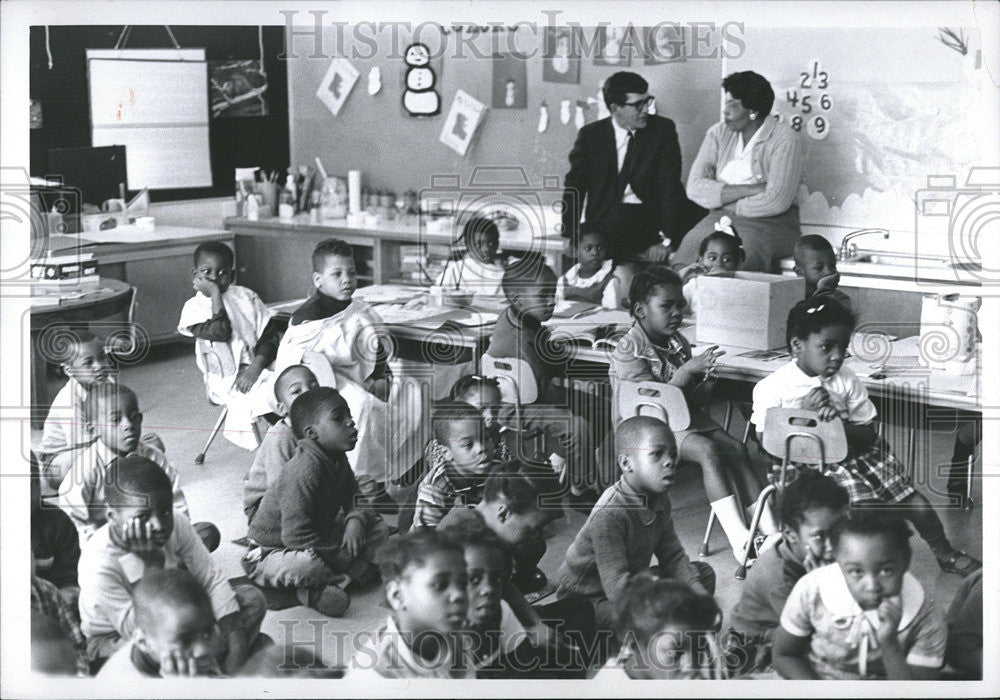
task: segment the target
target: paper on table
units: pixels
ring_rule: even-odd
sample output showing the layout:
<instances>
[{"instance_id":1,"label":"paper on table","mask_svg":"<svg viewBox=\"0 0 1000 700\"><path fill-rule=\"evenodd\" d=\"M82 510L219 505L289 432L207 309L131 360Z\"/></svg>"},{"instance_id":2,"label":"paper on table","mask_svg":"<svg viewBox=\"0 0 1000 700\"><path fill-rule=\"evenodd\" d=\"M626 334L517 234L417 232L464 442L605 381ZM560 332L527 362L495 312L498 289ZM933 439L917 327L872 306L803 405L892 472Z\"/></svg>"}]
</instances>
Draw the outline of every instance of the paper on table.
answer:
<instances>
[{"instance_id":1,"label":"paper on table","mask_svg":"<svg viewBox=\"0 0 1000 700\"><path fill-rule=\"evenodd\" d=\"M359 288L355 291L355 296L362 299L370 304L403 304L429 292L426 288L406 285L372 285Z\"/></svg>"}]
</instances>

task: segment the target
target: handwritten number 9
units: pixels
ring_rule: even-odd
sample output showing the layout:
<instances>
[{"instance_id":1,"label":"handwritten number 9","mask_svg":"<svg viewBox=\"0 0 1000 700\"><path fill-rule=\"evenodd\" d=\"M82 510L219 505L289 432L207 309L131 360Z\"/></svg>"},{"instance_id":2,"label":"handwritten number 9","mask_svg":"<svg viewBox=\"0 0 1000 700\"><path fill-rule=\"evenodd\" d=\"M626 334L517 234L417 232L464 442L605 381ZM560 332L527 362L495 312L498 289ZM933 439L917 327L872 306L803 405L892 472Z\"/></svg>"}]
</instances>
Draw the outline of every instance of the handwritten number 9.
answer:
<instances>
[{"instance_id":1,"label":"handwritten number 9","mask_svg":"<svg viewBox=\"0 0 1000 700\"><path fill-rule=\"evenodd\" d=\"M820 134L824 132L826 128L826 123L822 116L816 116L813 121L814 127L816 132Z\"/></svg>"}]
</instances>

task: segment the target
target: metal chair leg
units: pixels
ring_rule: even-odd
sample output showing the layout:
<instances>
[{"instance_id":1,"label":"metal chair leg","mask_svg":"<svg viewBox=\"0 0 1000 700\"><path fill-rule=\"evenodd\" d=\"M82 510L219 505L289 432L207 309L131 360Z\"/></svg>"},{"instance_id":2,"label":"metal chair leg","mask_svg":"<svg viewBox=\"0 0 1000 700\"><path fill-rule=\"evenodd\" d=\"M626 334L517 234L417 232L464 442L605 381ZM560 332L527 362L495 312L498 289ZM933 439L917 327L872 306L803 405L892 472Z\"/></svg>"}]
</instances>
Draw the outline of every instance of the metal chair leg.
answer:
<instances>
[{"instance_id":1,"label":"metal chair leg","mask_svg":"<svg viewBox=\"0 0 1000 700\"><path fill-rule=\"evenodd\" d=\"M195 464L200 465L204 463L205 457L208 450L217 435L221 430L228 413L228 408L224 407L201 453L198 454L195 459Z\"/></svg>"},{"instance_id":2,"label":"metal chair leg","mask_svg":"<svg viewBox=\"0 0 1000 700\"><path fill-rule=\"evenodd\" d=\"M758 501L750 524L748 541L743 554L743 558L736 572L735 576L737 580L744 580L746 576L746 571L748 567L750 548L758 529L763 510L770 496L777 491L777 487L772 484L768 484L761 492L758 497Z\"/></svg>"},{"instance_id":3,"label":"metal chair leg","mask_svg":"<svg viewBox=\"0 0 1000 700\"><path fill-rule=\"evenodd\" d=\"M726 406L723 425L723 430L728 433L731 425L733 410L733 405L732 401L727 401Z\"/></svg>"},{"instance_id":4,"label":"metal chair leg","mask_svg":"<svg viewBox=\"0 0 1000 700\"><path fill-rule=\"evenodd\" d=\"M709 542L716 520L716 516L713 509L710 508L710 512L704 536L699 553L699 557L706 557L710 555Z\"/></svg>"},{"instance_id":5,"label":"metal chair leg","mask_svg":"<svg viewBox=\"0 0 1000 700\"><path fill-rule=\"evenodd\" d=\"M969 454L967 461L966 496L964 502L963 507L966 512L972 512L974 505L972 497L973 478L974 458L974 454Z\"/></svg>"}]
</instances>

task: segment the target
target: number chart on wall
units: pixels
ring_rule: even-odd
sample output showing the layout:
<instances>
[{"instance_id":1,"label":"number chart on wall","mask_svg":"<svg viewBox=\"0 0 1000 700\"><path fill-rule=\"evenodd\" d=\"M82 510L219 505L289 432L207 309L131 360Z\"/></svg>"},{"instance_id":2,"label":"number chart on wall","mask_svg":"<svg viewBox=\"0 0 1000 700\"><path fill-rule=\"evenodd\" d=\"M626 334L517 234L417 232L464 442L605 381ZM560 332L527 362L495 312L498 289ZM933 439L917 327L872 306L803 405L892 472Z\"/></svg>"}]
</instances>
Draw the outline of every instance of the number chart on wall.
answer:
<instances>
[{"instance_id":1,"label":"number chart on wall","mask_svg":"<svg viewBox=\"0 0 1000 700\"><path fill-rule=\"evenodd\" d=\"M926 186L928 175L954 174L961 183L978 157L980 94L984 80L978 31L966 28L911 27L900 28L746 28L746 52L723 63L723 74L751 69L767 78L775 91L774 115L800 133L807 148L799 202L802 224L860 227L879 226L901 231L913 231L915 193Z\"/></svg>"}]
</instances>

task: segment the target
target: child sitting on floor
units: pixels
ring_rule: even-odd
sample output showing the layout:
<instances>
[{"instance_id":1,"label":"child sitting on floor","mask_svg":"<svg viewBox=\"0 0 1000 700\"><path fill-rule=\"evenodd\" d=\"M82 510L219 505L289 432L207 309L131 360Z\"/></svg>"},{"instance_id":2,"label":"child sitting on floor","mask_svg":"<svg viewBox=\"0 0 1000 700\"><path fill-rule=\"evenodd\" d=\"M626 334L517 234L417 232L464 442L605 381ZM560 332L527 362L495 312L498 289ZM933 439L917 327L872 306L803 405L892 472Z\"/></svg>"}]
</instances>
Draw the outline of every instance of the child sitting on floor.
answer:
<instances>
[{"instance_id":1,"label":"child sitting on floor","mask_svg":"<svg viewBox=\"0 0 1000 700\"><path fill-rule=\"evenodd\" d=\"M349 406L358 428L358 443L347 457L362 492L367 495L384 493L386 473L399 474L412 466L412 458L405 466L401 463L411 454L410 443L419 429L422 410L418 399L398 391L390 395L390 372L380 338L382 323L366 301L353 298L357 285L357 273L351 245L333 238L318 242L312 256L312 276L316 291L293 315L279 347L275 367L276 373L293 364L308 364L314 358L323 363L324 368L311 367L321 385L329 384L339 391Z\"/></svg>"},{"instance_id":2,"label":"child sitting on floor","mask_svg":"<svg viewBox=\"0 0 1000 700\"><path fill-rule=\"evenodd\" d=\"M211 600L196 578L190 572L180 569L168 569L148 572L138 583L133 592L135 627L130 644L123 645L100 670L97 677L103 681L132 681L148 678L209 676L221 677L222 673L217 660L221 644Z\"/></svg>"},{"instance_id":3,"label":"child sitting on floor","mask_svg":"<svg viewBox=\"0 0 1000 700\"><path fill-rule=\"evenodd\" d=\"M635 324L618 343L611 357L609 374L616 408L618 388L621 382L651 381L675 385L684 391L690 409L691 421L687 429L674 434L680 460L697 462L701 466L704 488L712 509L724 531L737 561L742 561L745 546L753 545L740 503L749 505L744 510L752 513L762 487L745 446L726 432L703 408L712 395L716 361L723 352L712 346L693 357L690 342L678 331L686 304L680 278L666 267L658 266L639 272L633 279L629 295ZM763 511L760 523L762 533L771 534L778 530L769 504Z\"/></svg>"},{"instance_id":4,"label":"child sitting on floor","mask_svg":"<svg viewBox=\"0 0 1000 700\"><path fill-rule=\"evenodd\" d=\"M364 647L355 654L347 677L354 681L363 681L366 676L400 679L431 678L474 678L476 665L471 649L471 639L465 630L468 607L466 566L462 547L435 531L421 530L389 541L378 553L379 568L383 582L386 601L392 610L386 624L377 634L372 647Z\"/></svg>"},{"instance_id":5,"label":"child sitting on floor","mask_svg":"<svg viewBox=\"0 0 1000 700\"><path fill-rule=\"evenodd\" d=\"M225 435L233 443L250 450L258 447L253 432L253 418L267 412L267 402L256 397L251 392L263 375L266 381L265 369L274 361L281 334L280 326L271 322L272 313L251 289L231 283L234 276L234 254L228 246L218 240L199 244L194 253L193 284L196 293L183 307L178 325L178 333L205 341L215 354L214 360L207 360L200 351L195 353L198 366L205 377L211 399L228 407ZM221 366L207 366L216 360Z\"/></svg>"},{"instance_id":6,"label":"child sitting on floor","mask_svg":"<svg viewBox=\"0 0 1000 700\"><path fill-rule=\"evenodd\" d=\"M589 597L594 607L599 630L615 629L613 611L629 576L649 568L652 556L656 554L659 572L665 577L678 579L700 593L714 594L715 574L709 565L700 561L690 562L674 530L668 491L673 481L678 457L673 434L665 423L655 418L636 416L623 421L616 432L615 448L622 477L604 492L568 549L559 573L558 597L562 598L568 593L579 593Z\"/></svg>"},{"instance_id":7,"label":"child sitting on floor","mask_svg":"<svg viewBox=\"0 0 1000 700\"><path fill-rule=\"evenodd\" d=\"M773 407L791 407L817 411L822 421L842 420L848 443L848 458L842 462L827 466L826 473L848 490L852 505L862 501L875 501L905 505L904 514L931 548L942 570L964 576L981 567L981 563L966 553L953 548L946 535L941 521L931 503L909 483L905 470L883 439L879 438L873 423L877 414L864 385L844 362L855 323L854 313L827 294L798 302L789 312L786 335L793 360L756 384L754 389L752 422L762 437L767 410ZM776 469L771 471L771 478L777 480L778 473ZM789 471L798 469L793 463Z\"/></svg>"},{"instance_id":8,"label":"child sitting on floor","mask_svg":"<svg viewBox=\"0 0 1000 700\"><path fill-rule=\"evenodd\" d=\"M742 246L742 241L738 234L732 227L728 217L724 217L716 226L716 231L702 240L699 249L699 256L696 262L677 271L683 283L683 293L687 306L686 313L697 316L699 279L704 275L721 275L734 272L746 260L746 253Z\"/></svg>"},{"instance_id":9,"label":"child sitting on floor","mask_svg":"<svg viewBox=\"0 0 1000 700\"><path fill-rule=\"evenodd\" d=\"M111 373L112 368L101 340L88 330L82 329L75 330L67 329L62 339L64 354L59 358L62 369L69 379L53 400L44 424L42 440L39 449L46 489L58 489L75 458L76 453L91 444L95 437L88 429L83 417L82 406L90 390L94 385L113 380Z\"/></svg>"},{"instance_id":10,"label":"child sitting on floor","mask_svg":"<svg viewBox=\"0 0 1000 700\"><path fill-rule=\"evenodd\" d=\"M352 583L361 586L374 582L378 576L373 561L374 553L388 535L388 529L380 517L358 501L359 489L346 457L359 437L347 403L337 391L327 386L304 392L294 400L290 412L292 427L299 440L294 457L283 466L277 481L265 494L249 528L250 548L243 558L243 565L251 579L259 585L274 588L292 588L302 604L331 617L341 616L347 609L351 599L344 588Z\"/></svg>"},{"instance_id":11,"label":"child sitting on floor","mask_svg":"<svg viewBox=\"0 0 1000 700\"><path fill-rule=\"evenodd\" d=\"M274 392L277 403L278 413L284 417L269 428L255 454L253 462L244 481L244 497L243 504L248 523L252 520L267 489L277 482L282 466L293 457L297 441L288 416L288 410L296 397L319 386L315 376L311 370L303 365L291 365L283 370L274 380Z\"/></svg>"},{"instance_id":12,"label":"child sitting on floor","mask_svg":"<svg viewBox=\"0 0 1000 700\"><path fill-rule=\"evenodd\" d=\"M594 680L603 683L614 683L626 680L725 680L727 676L716 638L722 619L721 611L712 597L695 591L679 581L663 580L647 572L640 572L627 579L616 607L617 635L623 640L621 652L595 675Z\"/></svg>"},{"instance_id":13,"label":"child sitting on floor","mask_svg":"<svg viewBox=\"0 0 1000 700\"><path fill-rule=\"evenodd\" d=\"M66 601L75 608L79 594L77 570L80 554L79 537L74 523L63 510L42 501L41 492L41 478L35 453L30 454L30 491L31 505L30 538L35 575L54 585Z\"/></svg>"},{"instance_id":14,"label":"child sitting on floor","mask_svg":"<svg viewBox=\"0 0 1000 700\"><path fill-rule=\"evenodd\" d=\"M804 470L787 486L780 497L780 510L782 521L782 539L761 555L749 572L739 600L732 612L730 626L732 649L740 649L740 672L763 672L770 664L771 646L786 600L796 582L808 572L833 562L833 552L830 534L833 528L846 514L849 500L846 490L829 477L814 470Z\"/></svg>"},{"instance_id":15,"label":"child sitting on floor","mask_svg":"<svg viewBox=\"0 0 1000 700\"><path fill-rule=\"evenodd\" d=\"M510 456L502 442L496 443L492 434L487 431L482 415L474 406L460 402L443 402L435 408L432 425L435 437L428 442L425 452L426 473L418 488L412 528L433 528L456 505L479 503L486 479L494 465L509 460Z\"/></svg>"},{"instance_id":16,"label":"child sitting on floor","mask_svg":"<svg viewBox=\"0 0 1000 700\"><path fill-rule=\"evenodd\" d=\"M498 254L499 246L499 229L494 221L481 217L474 217L465 222L460 243L464 243L466 250L463 256L448 261L437 284L446 289L461 289L473 291L478 294L495 296L501 294L501 281L504 273L505 259Z\"/></svg>"},{"instance_id":17,"label":"child sitting on floor","mask_svg":"<svg viewBox=\"0 0 1000 700\"><path fill-rule=\"evenodd\" d=\"M511 264L504 273L503 289L510 306L497 318L486 354L494 358L520 358L530 366L538 391L538 401L522 408L520 429L528 432L541 431L552 441L555 454L565 462L572 504L588 511L594 500L594 485L597 481L595 448L603 436L594 435L598 425L605 425L607 407L593 396L562 389L553 385L552 379L565 373L565 361L570 358L563 345L552 340L550 330L542 323L551 318L555 303L556 276L540 256L532 255ZM512 406L504 411L503 422L509 424L515 420Z\"/></svg>"},{"instance_id":18,"label":"child sitting on floor","mask_svg":"<svg viewBox=\"0 0 1000 700\"><path fill-rule=\"evenodd\" d=\"M557 303L578 301L585 302L608 309L619 309L621 301L620 281L616 274L615 262L607 256L606 232L596 224L585 222L581 225L575 252L577 263L561 276L557 282L555 298Z\"/></svg>"},{"instance_id":19,"label":"child sitting on floor","mask_svg":"<svg viewBox=\"0 0 1000 700\"><path fill-rule=\"evenodd\" d=\"M794 257L796 274L804 278L806 285L805 299L821 294L829 294L849 309L851 308L850 298L838 288L840 277L837 268L837 260L835 252L827 239L818 235L813 234L802 236L796 240L793 253Z\"/></svg>"},{"instance_id":20,"label":"child sitting on floor","mask_svg":"<svg viewBox=\"0 0 1000 700\"><path fill-rule=\"evenodd\" d=\"M947 632L943 614L908 569L911 560L910 531L904 520L883 510L861 511L842 521L832 535L836 563L816 569L802 577L791 591L781 616L781 624L774 637L773 662L775 670L784 678L838 680L935 680L944 662Z\"/></svg>"},{"instance_id":21,"label":"child sitting on floor","mask_svg":"<svg viewBox=\"0 0 1000 700\"><path fill-rule=\"evenodd\" d=\"M85 541L98 528L106 522L106 502L105 498L106 470L115 459L131 454L137 454L154 463L164 472L172 484L174 509L189 518L188 506L175 469L169 462L164 452L148 442L142 442L142 416L135 393L125 385L105 383L93 387L83 405L83 417L88 429L97 439L85 450L76 452L74 462L59 488L59 505L77 527L81 541ZM211 529L215 527L206 523L198 527Z\"/></svg>"},{"instance_id":22,"label":"child sitting on floor","mask_svg":"<svg viewBox=\"0 0 1000 700\"><path fill-rule=\"evenodd\" d=\"M232 586L219 567L213 563L208 551L186 517L175 513L171 480L157 464L139 455L131 455L111 462L106 471L107 522L83 544L79 567L80 597L79 606L83 631L87 639L88 656L93 662L107 658L131 638L136 628L135 613L131 595L136 583L152 570L186 568L208 593L225 644L221 670L230 674L244 663L247 651L257 636L267 607L263 595L251 585Z\"/></svg>"}]
</instances>

